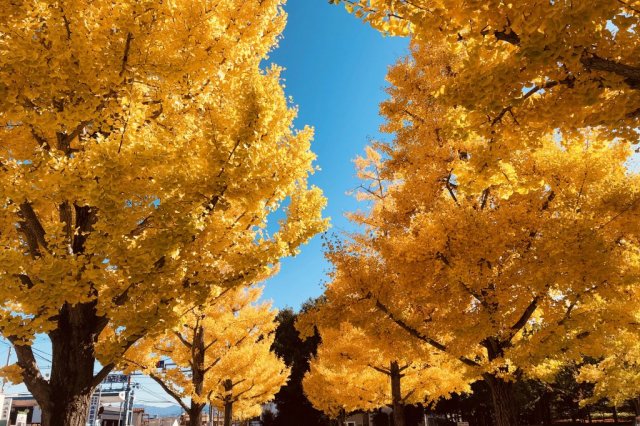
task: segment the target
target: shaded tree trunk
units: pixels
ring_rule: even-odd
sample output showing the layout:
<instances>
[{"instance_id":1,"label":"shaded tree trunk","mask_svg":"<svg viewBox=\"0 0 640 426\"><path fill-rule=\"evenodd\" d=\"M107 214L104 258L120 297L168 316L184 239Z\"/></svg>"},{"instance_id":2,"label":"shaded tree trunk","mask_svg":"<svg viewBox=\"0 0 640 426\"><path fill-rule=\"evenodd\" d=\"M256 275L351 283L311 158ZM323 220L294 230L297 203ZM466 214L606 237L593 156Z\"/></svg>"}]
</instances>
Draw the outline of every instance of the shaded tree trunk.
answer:
<instances>
[{"instance_id":1,"label":"shaded tree trunk","mask_svg":"<svg viewBox=\"0 0 640 426\"><path fill-rule=\"evenodd\" d=\"M490 389L493 404L495 421L496 426L518 426L517 413L515 404L513 384L495 376L490 374L484 374L484 378Z\"/></svg>"},{"instance_id":2,"label":"shaded tree trunk","mask_svg":"<svg viewBox=\"0 0 640 426\"><path fill-rule=\"evenodd\" d=\"M390 371L391 387L392 403L394 426L405 426L405 422L404 407L401 390L401 381L402 375L397 361L392 361L390 364Z\"/></svg>"},{"instance_id":3,"label":"shaded tree trunk","mask_svg":"<svg viewBox=\"0 0 640 426\"><path fill-rule=\"evenodd\" d=\"M188 410L189 417L189 421L188 426L202 426L202 414L205 404L201 403L197 404L192 401L191 404L189 412Z\"/></svg>"},{"instance_id":4,"label":"shaded tree trunk","mask_svg":"<svg viewBox=\"0 0 640 426\"><path fill-rule=\"evenodd\" d=\"M203 397L205 368L204 364L205 360L205 353L204 330L203 326L198 323L194 332L194 337L191 348L192 366L192 383L194 387L195 394L201 397ZM189 426L202 426L202 415L205 405L204 403L196 403L192 399L189 412Z\"/></svg>"},{"instance_id":5,"label":"shaded tree trunk","mask_svg":"<svg viewBox=\"0 0 640 426\"><path fill-rule=\"evenodd\" d=\"M87 395L80 395L70 396L68 392L64 392L66 393L50 399L46 405L42 406L42 426L85 426L90 404L91 394Z\"/></svg>"},{"instance_id":6,"label":"shaded tree trunk","mask_svg":"<svg viewBox=\"0 0 640 426\"><path fill-rule=\"evenodd\" d=\"M513 383L505 381L494 374L484 373L483 377L489 388L492 399L495 425L498 426L518 426L518 421L517 410L514 395L514 388ZM483 346L487 349L487 353L489 361L493 361L502 358L504 354L503 350L505 342L495 337L488 337L483 342Z\"/></svg>"},{"instance_id":7,"label":"shaded tree trunk","mask_svg":"<svg viewBox=\"0 0 640 426\"><path fill-rule=\"evenodd\" d=\"M341 409L337 420L339 426L345 426L346 424L346 414L344 410L345 409Z\"/></svg>"},{"instance_id":8,"label":"shaded tree trunk","mask_svg":"<svg viewBox=\"0 0 640 426\"><path fill-rule=\"evenodd\" d=\"M224 410L224 426L231 426L232 421L233 417L233 398L231 394L230 394L233 388L233 384L231 379L226 379L223 384L224 388L227 393L225 397Z\"/></svg>"},{"instance_id":9,"label":"shaded tree trunk","mask_svg":"<svg viewBox=\"0 0 640 426\"><path fill-rule=\"evenodd\" d=\"M30 389L42 410L42 426L85 426L91 397L95 384L94 374L95 354L95 344L100 330L104 328L106 320L96 315L95 303L86 303L73 306L65 304L58 315L58 327L49 334L52 344L52 369L46 392Z\"/></svg>"}]
</instances>

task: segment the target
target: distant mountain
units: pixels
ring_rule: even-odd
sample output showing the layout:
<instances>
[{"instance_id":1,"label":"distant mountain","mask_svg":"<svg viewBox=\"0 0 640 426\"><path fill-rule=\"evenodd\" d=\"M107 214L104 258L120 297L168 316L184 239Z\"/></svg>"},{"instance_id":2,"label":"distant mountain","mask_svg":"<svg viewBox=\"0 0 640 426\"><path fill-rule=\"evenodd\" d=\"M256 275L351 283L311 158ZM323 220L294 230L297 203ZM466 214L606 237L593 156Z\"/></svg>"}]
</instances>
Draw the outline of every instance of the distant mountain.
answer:
<instances>
[{"instance_id":1,"label":"distant mountain","mask_svg":"<svg viewBox=\"0 0 640 426\"><path fill-rule=\"evenodd\" d=\"M145 410L145 414L148 414L152 416L165 417L172 417L179 416L182 412L181 408L177 405L167 406L161 407L163 406L153 406L147 405L135 404L133 408L142 408Z\"/></svg>"}]
</instances>

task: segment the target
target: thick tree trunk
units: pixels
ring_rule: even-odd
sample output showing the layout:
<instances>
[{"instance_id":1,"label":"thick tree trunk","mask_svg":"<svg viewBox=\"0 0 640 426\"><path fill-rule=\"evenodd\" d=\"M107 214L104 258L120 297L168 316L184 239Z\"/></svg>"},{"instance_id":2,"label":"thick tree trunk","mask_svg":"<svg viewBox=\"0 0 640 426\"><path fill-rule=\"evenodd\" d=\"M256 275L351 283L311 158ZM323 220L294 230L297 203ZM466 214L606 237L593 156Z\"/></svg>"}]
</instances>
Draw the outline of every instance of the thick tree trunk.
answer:
<instances>
[{"instance_id":1,"label":"thick tree trunk","mask_svg":"<svg viewBox=\"0 0 640 426\"><path fill-rule=\"evenodd\" d=\"M401 390L401 379L402 377L399 366L397 361L392 361L390 365L390 371L392 403L394 426L405 426L404 407Z\"/></svg>"},{"instance_id":2,"label":"thick tree trunk","mask_svg":"<svg viewBox=\"0 0 640 426\"><path fill-rule=\"evenodd\" d=\"M42 426L84 426L86 422L90 400L94 387L95 342L97 341L97 330L103 329L104 320L96 316L95 303L86 303L73 306L64 305L58 316L58 327L49 334L52 344L52 365L47 394L32 392L42 410Z\"/></svg>"},{"instance_id":3,"label":"thick tree trunk","mask_svg":"<svg viewBox=\"0 0 640 426\"><path fill-rule=\"evenodd\" d=\"M485 374L484 378L490 389L494 410L495 426L518 426L517 413L515 405L513 384L495 376L490 374Z\"/></svg>"},{"instance_id":4,"label":"thick tree trunk","mask_svg":"<svg viewBox=\"0 0 640 426\"><path fill-rule=\"evenodd\" d=\"M46 408L42 406L42 426L85 426L90 403L91 395L82 395L76 396L69 400L68 397L61 395L58 397L54 396Z\"/></svg>"},{"instance_id":5,"label":"thick tree trunk","mask_svg":"<svg viewBox=\"0 0 640 426\"><path fill-rule=\"evenodd\" d=\"M95 346L98 336L108 323L107 319L97 315L96 301L76 304L64 303L52 320L56 320L56 328L48 334L52 345L51 375L48 381L43 377L38 368L31 347L21 346L17 339L10 339L14 344L18 358L18 365L22 368L24 382L42 410L42 426L85 426L95 379L93 373L95 361ZM73 254L79 255L84 253L84 245L97 219L96 210L88 206L80 206L66 202L60 205L60 221L65 224L67 235L67 242ZM27 201L21 206L23 214L31 218L32 223L37 229L31 229L31 233L37 233L44 241L44 231L30 205ZM37 255L39 251L38 243L30 244L31 255ZM102 371L103 375L107 373L111 366L107 366ZM72 224L73 214L75 208L75 224Z\"/></svg>"}]
</instances>

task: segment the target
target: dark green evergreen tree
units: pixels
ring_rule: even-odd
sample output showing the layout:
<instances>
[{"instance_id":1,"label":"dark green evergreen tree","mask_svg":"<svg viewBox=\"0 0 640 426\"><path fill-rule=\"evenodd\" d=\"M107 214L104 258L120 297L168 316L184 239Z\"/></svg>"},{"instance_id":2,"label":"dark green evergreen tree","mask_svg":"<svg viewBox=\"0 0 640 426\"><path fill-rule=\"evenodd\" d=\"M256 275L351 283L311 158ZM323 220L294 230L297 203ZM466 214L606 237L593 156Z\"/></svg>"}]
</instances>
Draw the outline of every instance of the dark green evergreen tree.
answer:
<instances>
[{"instance_id":1,"label":"dark green evergreen tree","mask_svg":"<svg viewBox=\"0 0 640 426\"><path fill-rule=\"evenodd\" d=\"M275 401L277 412L272 424L276 426L322 426L330 424L327 417L313 407L304 394L302 386L302 380L309 367L309 361L315 354L321 337L317 334L305 340L301 339L295 327L295 322L297 315L292 309L288 308L280 311L277 317L278 325L272 349L278 356L282 357L285 362L291 369L291 374L288 382L275 396ZM303 310L314 301L310 301L303 306Z\"/></svg>"}]
</instances>

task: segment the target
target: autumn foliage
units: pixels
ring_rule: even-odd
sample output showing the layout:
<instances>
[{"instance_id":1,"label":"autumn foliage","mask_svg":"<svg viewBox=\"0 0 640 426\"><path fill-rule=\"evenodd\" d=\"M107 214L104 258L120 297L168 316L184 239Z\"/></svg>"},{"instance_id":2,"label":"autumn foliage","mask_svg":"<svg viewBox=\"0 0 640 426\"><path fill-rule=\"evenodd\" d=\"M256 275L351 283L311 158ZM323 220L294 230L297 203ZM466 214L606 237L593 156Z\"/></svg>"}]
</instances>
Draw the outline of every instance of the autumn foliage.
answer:
<instances>
[{"instance_id":1,"label":"autumn foliage","mask_svg":"<svg viewBox=\"0 0 640 426\"><path fill-rule=\"evenodd\" d=\"M582 405L605 398L614 406L637 396L640 383L640 180L635 152L640 121L640 1L331 0L385 35L411 37L409 54L388 70L388 99L379 106L388 140L373 142L356 162L363 208L350 214L354 232L327 241L327 256L333 267L324 296L300 316L299 331L322 340L303 385L311 404L334 417L391 404L396 426L404 426L403 405L430 404L483 380L490 392L497 426L520 425L513 392L515 381L530 380L551 383L564 365L578 365L576 380L593 384L593 393ZM277 272L280 258L296 255L301 245L326 228L323 193L307 181L315 170L311 128L293 129L297 111L285 95L278 66L263 66L287 22L282 0L67 1L10 0L0 8L0 332L14 346L18 362L0 371L11 380L24 382L43 410L43 426L84 425L92 390L116 367L147 372L189 413L192 425L199 425L203 407L209 402L225 410L225 423L254 416L286 381L289 371L272 351L275 310L260 302L257 284ZM52 368L49 379L39 370L31 345L39 334L51 340ZM158 370L161 359L171 367Z\"/></svg>"},{"instance_id":2,"label":"autumn foliage","mask_svg":"<svg viewBox=\"0 0 640 426\"><path fill-rule=\"evenodd\" d=\"M625 358L614 367L612 348L638 339L638 310L632 302L640 296L638 259L640 198L639 176L629 169L637 136L636 56L637 37L629 25L638 20L629 3L522 2L518 4L445 1L347 1L346 8L385 33L412 36L411 55L389 70L389 99L381 104L381 114L387 119L382 129L393 136L392 143L375 142L357 162L365 210L350 215L361 231L337 242L330 241L328 255L335 268L323 303L309 320L317 324L344 321L362 327L381 317L397 328L382 341L399 356L410 342L422 342L466 367L469 382L482 378L491 390L495 422L499 425L519 425L511 386L523 377L551 380L559 365L589 356L603 361L581 372L582 381L604 378L607 367L619 371L622 363L632 370L621 380L599 381L596 394L619 402L634 379L634 363Z\"/></svg>"},{"instance_id":3,"label":"autumn foliage","mask_svg":"<svg viewBox=\"0 0 640 426\"><path fill-rule=\"evenodd\" d=\"M186 310L177 325L158 336L149 336L141 340L125 354L123 365L125 369L141 371L155 380L189 415L190 425L197 426L202 425L202 412L206 404L212 404L225 413L225 426L230 426L232 419L244 420L260 414L262 404L270 400L286 381L289 373L283 362L270 350L274 340L275 320L276 312L266 303L256 304L262 289L255 287L248 288L215 289L210 299L201 305L193 307L179 307ZM183 401L190 398L189 405Z\"/></svg>"},{"instance_id":4,"label":"autumn foliage","mask_svg":"<svg viewBox=\"0 0 640 426\"><path fill-rule=\"evenodd\" d=\"M43 424L83 424L91 390L112 369L127 348L148 333L173 326L177 318L175 306L205 301L212 286L224 288L251 284L270 275L281 257L295 254L299 246L327 225L320 215L324 202L320 190L307 184L307 178L314 170L310 128L295 131L292 125L296 112L284 95L277 66L262 71L260 63L274 46L286 22L280 1L229 1L219 2L88 1L48 2L9 2L0 9L0 191L2 214L0 225L1 333L14 344L22 378L44 411ZM48 380L39 372L30 345L36 334L47 334L52 342L53 369ZM264 231L269 214L281 210L281 223L270 234ZM95 376L93 370L97 358L104 367Z\"/></svg>"}]
</instances>

